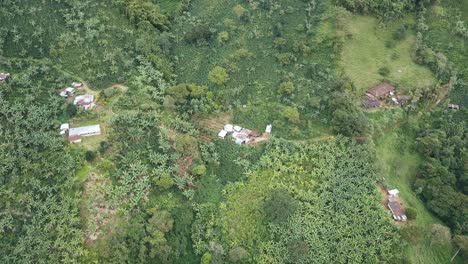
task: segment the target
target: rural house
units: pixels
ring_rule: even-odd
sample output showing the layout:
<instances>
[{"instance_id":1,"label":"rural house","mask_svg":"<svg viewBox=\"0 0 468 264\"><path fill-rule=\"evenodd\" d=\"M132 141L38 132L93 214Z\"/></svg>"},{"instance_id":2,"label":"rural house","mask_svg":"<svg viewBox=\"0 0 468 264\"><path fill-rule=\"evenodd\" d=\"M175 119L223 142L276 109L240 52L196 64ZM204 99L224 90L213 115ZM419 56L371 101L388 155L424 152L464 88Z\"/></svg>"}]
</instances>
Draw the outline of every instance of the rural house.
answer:
<instances>
[{"instance_id":1,"label":"rural house","mask_svg":"<svg viewBox=\"0 0 468 264\"><path fill-rule=\"evenodd\" d=\"M91 95L87 94L85 95L77 96L74 100L74 105L79 106L85 109L86 110L88 110L94 107L94 95Z\"/></svg>"},{"instance_id":2,"label":"rural house","mask_svg":"<svg viewBox=\"0 0 468 264\"><path fill-rule=\"evenodd\" d=\"M91 126L87 126L74 128L70 128L68 131L68 138L71 143L80 143L82 137L85 137L99 135L101 134L101 130L100 125L93 125Z\"/></svg>"},{"instance_id":3,"label":"rural house","mask_svg":"<svg viewBox=\"0 0 468 264\"><path fill-rule=\"evenodd\" d=\"M367 91L366 95L377 99L384 99L395 90L395 87L390 84L385 82L386 83L382 83L368 90Z\"/></svg>"}]
</instances>

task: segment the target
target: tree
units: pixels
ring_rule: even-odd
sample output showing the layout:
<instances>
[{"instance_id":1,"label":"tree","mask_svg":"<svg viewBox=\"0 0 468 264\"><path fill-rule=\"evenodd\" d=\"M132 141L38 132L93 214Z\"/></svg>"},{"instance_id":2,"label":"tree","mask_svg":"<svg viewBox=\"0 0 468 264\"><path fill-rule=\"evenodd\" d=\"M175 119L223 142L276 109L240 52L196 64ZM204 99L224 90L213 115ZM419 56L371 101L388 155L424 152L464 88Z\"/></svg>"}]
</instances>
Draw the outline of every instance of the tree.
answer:
<instances>
[{"instance_id":1,"label":"tree","mask_svg":"<svg viewBox=\"0 0 468 264\"><path fill-rule=\"evenodd\" d=\"M160 177L155 179L154 181L158 187L159 187L164 190L166 190L173 186L174 185L174 181L170 175L169 173L162 173Z\"/></svg>"},{"instance_id":2,"label":"tree","mask_svg":"<svg viewBox=\"0 0 468 264\"><path fill-rule=\"evenodd\" d=\"M209 252L205 252L202 257L201 260L200 264L211 264L212 260L212 256Z\"/></svg>"},{"instance_id":3,"label":"tree","mask_svg":"<svg viewBox=\"0 0 468 264\"><path fill-rule=\"evenodd\" d=\"M148 222L151 227L151 228L155 228L164 233L166 233L172 230L174 221L171 215L168 211L164 210L162 210L154 213L154 214L148 221Z\"/></svg>"},{"instance_id":4,"label":"tree","mask_svg":"<svg viewBox=\"0 0 468 264\"><path fill-rule=\"evenodd\" d=\"M222 85L228 81L229 79L229 74L228 74L226 69L222 67L218 66L216 66L213 70L209 72L208 79L212 82L218 85Z\"/></svg>"},{"instance_id":5,"label":"tree","mask_svg":"<svg viewBox=\"0 0 468 264\"><path fill-rule=\"evenodd\" d=\"M273 223L278 224L284 221L291 215L295 212L297 206L296 202L293 197L289 194L287 190L283 189L276 189L271 193L270 197L264 204L264 210L269 219Z\"/></svg>"},{"instance_id":6,"label":"tree","mask_svg":"<svg viewBox=\"0 0 468 264\"><path fill-rule=\"evenodd\" d=\"M204 175L206 172L206 166L202 164L197 165L193 166L191 170L192 174L199 177Z\"/></svg>"},{"instance_id":7,"label":"tree","mask_svg":"<svg viewBox=\"0 0 468 264\"><path fill-rule=\"evenodd\" d=\"M294 89L294 83L290 81L286 81L286 82L281 83L279 89L280 93L287 95L291 95L293 93Z\"/></svg>"},{"instance_id":8,"label":"tree","mask_svg":"<svg viewBox=\"0 0 468 264\"><path fill-rule=\"evenodd\" d=\"M292 107L285 107L283 111L283 117L288 121L292 123L297 124L300 122L300 115L297 109L298 108Z\"/></svg>"}]
</instances>

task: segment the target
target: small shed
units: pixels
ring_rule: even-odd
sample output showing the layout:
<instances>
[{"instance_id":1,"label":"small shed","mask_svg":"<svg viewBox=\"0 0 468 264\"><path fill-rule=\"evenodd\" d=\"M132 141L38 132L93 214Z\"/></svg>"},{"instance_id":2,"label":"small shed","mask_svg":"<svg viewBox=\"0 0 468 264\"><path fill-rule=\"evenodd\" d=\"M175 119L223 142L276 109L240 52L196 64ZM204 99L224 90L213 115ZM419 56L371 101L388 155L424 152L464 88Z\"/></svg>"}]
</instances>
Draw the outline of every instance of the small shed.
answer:
<instances>
[{"instance_id":1,"label":"small shed","mask_svg":"<svg viewBox=\"0 0 468 264\"><path fill-rule=\"evenodd\" d=\"M233 127L234 131L239 132L242 130L242 127L241 127L237 125L236 125Z\"/></svg>"},{"instance_id":2,"label":"small shed","mask_svg":"<svg viewBox=\"0 0 468 264\"><path fill-rule=\"evenodd\" d=\"M393 190L388 190L388 194L394 196L394 195L398 195L399 194L399 190L397 189L391 189Z\"/></svg>"},{"instance_id":3,"label":"small shed","mask_svg":"<svg viewBox=\"0 0 468 264\"><path fill-rule=\"evenodd\" d=\"M224 130L228 132L228 133L232 133L234 130L234 126L231 124L227 124L224 126Z\"/></svg>"},{"instance_id":4,"label":"small shed","mask_svg":"<svg viewBox=\"0 0 468 264\"><path fill-rule=\"evenodd\" d=\"M8 73L0 73L0 81L4 81L10 77L10 74Z\"/></svg>"},{"instance_id":5,"label":"small shed","mask_svg":"<svg viewBox=\"0 0 468 264\"><path fill-rule=\"evenodd\" d=\"M395 87L390 84L386 82L384 82L368 90L367 93L370 96L372 96L378 99L382 99L386 98L389 94L395 90Z\"/></svg>"},{"instance_id":6,"label":"small shed","mask_svg":"<svg viewBox=\"0 0 468 264\"><path fill-rule=\"evenodd\" d=\"M223 129L224 130L222 130L218 133L218 137L221 139L224 139L226 136L228 132L227 131Z\"/></svg>"},{"instance_id":7,"label":"small shed","mask_svg":"<svg viewBox=\"0 0 468 264\"><path fill-rule=\"evenodd\" d=\"M83 84L79 82L74 82L71 84L74 88L78 88L83 86Z\"/></svg>"},{"instance_id":8,"label":"small shed","mask_svg":"<svg viewBox=\"0 0 468 264\"><path fill-rule=\"evenodd\" d=\"M453 104L448 104L448 109L457 110L459 110L459 105Z\"/></svg>"},{"instance_id":9,"label":"small shed","mask_svg":"<svg viewBox=\"0 0 468 264\"><path fill-rule=\"evenodd\" d=\"M265 130L265 133L271 134L272 132L272 125L270 124L268 125L267 126Z\"/></svg>"}]
</instances>

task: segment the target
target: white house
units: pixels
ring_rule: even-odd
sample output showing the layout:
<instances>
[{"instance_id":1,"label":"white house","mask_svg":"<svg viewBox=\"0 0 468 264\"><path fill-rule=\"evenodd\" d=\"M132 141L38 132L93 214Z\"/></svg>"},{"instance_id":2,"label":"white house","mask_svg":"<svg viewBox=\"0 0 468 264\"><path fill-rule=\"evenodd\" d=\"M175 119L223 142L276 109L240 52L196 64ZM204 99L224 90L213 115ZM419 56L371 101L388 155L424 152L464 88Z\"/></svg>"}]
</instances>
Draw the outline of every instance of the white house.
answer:
<instances>
[{"instance_id":1,"label":"white house","mask_svg":"<svg viewBox=\"0 0 468 264\"><path fill-rule=\"evenodd\" d=\"M227 131L223 129L224 130L222 130L218 133L218 137L221 139L224 139L226 136L228 132Z\"/></svg>"},{"instance_id":2,"label":"white house","mask_svg":"<svg viewBox=\"0 0 468 264\"><path fill-rule=\"evenodd\" d=\"M87 126L74 128L70 128L69 131L68 135L69 141L73 143L77 143L81 142L81 137L85 137L99 135L101 134L101 130L100 125L94 125L90 126Z\"/></svg>"}]
</instances>

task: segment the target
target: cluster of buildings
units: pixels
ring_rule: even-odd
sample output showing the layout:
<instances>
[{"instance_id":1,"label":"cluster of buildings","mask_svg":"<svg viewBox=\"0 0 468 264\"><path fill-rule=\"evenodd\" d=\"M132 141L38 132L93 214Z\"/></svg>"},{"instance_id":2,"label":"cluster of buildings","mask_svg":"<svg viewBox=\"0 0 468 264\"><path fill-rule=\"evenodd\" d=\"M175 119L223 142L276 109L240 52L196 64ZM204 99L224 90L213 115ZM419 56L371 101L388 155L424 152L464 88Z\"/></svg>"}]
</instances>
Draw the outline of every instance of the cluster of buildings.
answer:
<instances>
[{"instance_id":1,"label":"cluster of buildings","mask_svg":"<svg viewBox=\"0 0 468 264\"><path fill-rule=\"evenodd\" d=\"M86 95L80 95L75 97L73 101L73 104L86 110L92 109L95 105L94 100L95 100L94 95L88 94L84 94ZM83 84L78 82L73 82L70 87L67 87L61 90L59 94L64 98L67 98L75 96L75 91L80 88L83 87Z\"/></svg>"},{"instance_id":2,"label":"cluster of buildings","mask_svg":"<svg viewBox=\"0 0 468 264\"><path fill-rule=\"evenodd\" d=\"M237 125L227 124L223 127L223 129L218 133L218 137L221 139L225 139L228 135L231 135L232 139L239 145L244 144L250 144L256 142L257 138L263 137L261 133L257 131L246 129L248 128L243 128ZM265 132L266 133L271 135L272 125L268 125Z\"/></svg>"},{"instance_id":3,"label":"cluster of buildings","mask_svg":"<svg viewBox=\"0 0 468 264\"><path fill-rule=\"evenodd\" d=\"M398 197L399 192L398 189L392 189L387 191L388 193L387 206L391 212L392 216L395 221L401 221L403 222L407 220L407 217L403 208L400 202L399 201L399 195Z\"/></svg>"},{"instance_id":4,"label":"cluster of buildings","mask_svg":"<svg viewBox=\"0 0 468 264\"><path fill-rule=\"evenodd\" d=\"M79 127L70 128L70 124L66 123L60 126L60 134L68 137L69 142L74 143L81 143L83 137L95 136L101 134L101 128L99 124L95 125ZM95 105L94 100L95 100L94 95L88 94L76 96L73 100L73 104L86 110L92 109ZM75 91L78 89L83 87L83 83L77 82L73 82L70 87L67 87L59 91L59 95L64 98L70 98L75 96Z\"/></svg>"},{"instance_id":5,"label":"cluster of buildings","mask_svg":"<svg viewBox=\"0 0 468 264\"><path fill-rule=\"evenodd\" d=\"M407 103L411 100L411 96L405 95L395 95L395 87L387 82L384 82L366 91L366 99L363 104L363 108L376 108L381 107L383 101L390 97L393 103L397 105L403 105Z\"/></svg>"},{"instance_id":6,"label":"cluster of buildings","mask_svg":"<svg viewBox=\"0 0 468 264\"><path fill-rule=\"evenodd\" d=\"M69 124L66 123L61 125L60 130L60 134L62 135L66 135L68 138L69 142L74 143L81 143L82 139L82 137L86 137L100 135L101 133L101 129L99 124L95 125L72 128L71 129Z\"/></svg>"},{"instance_id":7,"label":"cluster of buildings","mask_svg":"<svg viewBox=\"0 0 468 264\"><path fill-rule=\"evenodd\" d=\"M6 81L10 76L10 74L8 73L0 73L0 81Z\"/></svg>"}]
</instances>

